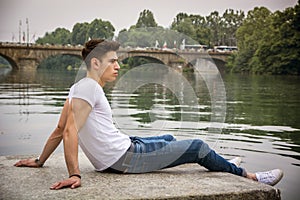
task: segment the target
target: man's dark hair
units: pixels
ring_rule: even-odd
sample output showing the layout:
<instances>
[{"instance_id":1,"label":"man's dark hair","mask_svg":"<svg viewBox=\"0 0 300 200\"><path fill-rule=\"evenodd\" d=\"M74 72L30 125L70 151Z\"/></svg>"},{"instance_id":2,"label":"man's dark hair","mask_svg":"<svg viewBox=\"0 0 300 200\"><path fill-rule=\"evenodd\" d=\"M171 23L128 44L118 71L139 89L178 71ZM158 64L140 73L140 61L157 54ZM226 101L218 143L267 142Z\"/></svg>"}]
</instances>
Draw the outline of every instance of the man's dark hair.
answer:
<instances>
[{"instance_id":1,"label":"man's dark hair","mask_svg":"<svg viewBox=\"0 0 300 200\"><path fill-rule=\"evenodd\" d=\"M90 62L92 58L96 58L100 60L101 62L101 59L105 54L106 53L110 51L117 51L119 48L120 44L117 42L113 41L109 41L102 39L92 39L85 43L83 50L82 48L82 58L85 62L88 69L90 69Z\"/></svg>"}]
</instances>

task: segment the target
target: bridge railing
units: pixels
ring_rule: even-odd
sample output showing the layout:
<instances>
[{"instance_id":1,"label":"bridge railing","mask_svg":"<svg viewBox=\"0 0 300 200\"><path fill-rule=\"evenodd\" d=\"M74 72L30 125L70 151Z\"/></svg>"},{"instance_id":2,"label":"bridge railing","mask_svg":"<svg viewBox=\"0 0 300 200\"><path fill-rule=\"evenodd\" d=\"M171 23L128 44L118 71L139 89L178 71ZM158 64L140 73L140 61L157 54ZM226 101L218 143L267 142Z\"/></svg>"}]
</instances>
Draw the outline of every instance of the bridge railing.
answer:
<instances>
[{"instance_id":1,"label":"bridge railing","mask_svg":"<svg viewBox=\"0 0 300 200\"><path fill-rule=\"evenodd\" d=\"M150 52L158 52L183 53L203 53L216 54L218 55L223 54L223 55L227 54L227 55L232 53L231 51L223 52L217 52L212 49L203 50L203 49L199 50L191 49L183 49L183 50L175 48L163 48L147 47L143 48L139 47L120 47L119 51L125 51L132 52L130 51ZM10 48L30 48L53 49L57 50L58 49L67 49L80 50L84 47L83 46L79 44L75 45L69 44L53 44L45 43L47 44L28 43L24 43L4 42L0 42L0 47Z\"/></svg>"},{"instance_id":2,"label":"bridge railing","mask_svg":"<svg viewBox=\"0 0 300 200\"><path fill-rule=\"evenodd\" d=\"M20 47L24 48L28 47L33 48L37 47L40 48L45 48L49 49L53 48L56 49L61 48L78 49L82 49L83 47L82 45L78 44L79 45L63 44L53 44L45 43L47 44L30 43L22 43L4 42L0 42L0 46L5 47L17 48Z\"/></svg>"}]
</instances>

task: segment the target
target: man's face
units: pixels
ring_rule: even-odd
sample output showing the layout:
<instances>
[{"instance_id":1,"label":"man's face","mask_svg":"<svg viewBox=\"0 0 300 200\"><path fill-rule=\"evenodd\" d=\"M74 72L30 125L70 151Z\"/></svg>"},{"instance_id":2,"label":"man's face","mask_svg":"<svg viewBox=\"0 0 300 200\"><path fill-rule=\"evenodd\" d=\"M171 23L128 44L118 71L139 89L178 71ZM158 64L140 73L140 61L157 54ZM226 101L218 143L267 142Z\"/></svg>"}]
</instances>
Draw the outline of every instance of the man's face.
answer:
<instances>
[{"instance_id":1,"label":"man's face","mask_svg":"<svg viewBox=\"0 0 300 200\"><path fill-rule=\"evenodd\" d=\"M110 82L115 81L118 75L118 71L120 68L119 64L118 63L118 57L115 51L109 51L111 52L107 52L102 58L102 63L100 64L104 67L105 67L103 74L101 77L101 79L104 83L106 82Z\"/></svg>"}]
</instances>

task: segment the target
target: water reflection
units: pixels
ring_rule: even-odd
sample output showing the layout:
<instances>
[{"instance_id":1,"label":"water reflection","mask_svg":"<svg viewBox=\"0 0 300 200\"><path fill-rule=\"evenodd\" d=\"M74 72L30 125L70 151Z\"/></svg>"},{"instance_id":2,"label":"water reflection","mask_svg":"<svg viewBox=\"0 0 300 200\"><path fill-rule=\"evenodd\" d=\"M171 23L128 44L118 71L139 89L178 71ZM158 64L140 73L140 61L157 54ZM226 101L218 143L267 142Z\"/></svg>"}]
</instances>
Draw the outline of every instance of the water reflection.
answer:
<instances>
[{"instance_id":1,"label":"water reflection","mask_svg":"<svg viewBox=\"0 0 300 200\"><path fill-rule=\"evenodd\" d=\"M284 180L276 186L281 189L283 199L292 199L298 195L300 156L300 92L298 88L300 81L300 77L258 76L234 75L227 75L223 77L227 95L227 113L222 134L211 134L208 130L211 125L211 116L212 112L210 96L205 83L202 78L191 73L183 74L194 90L198 101L196 106L188 111L186 104L181 104L176 94L162 84L150 83L138 88L131 94L114 88L114 83L107 85L105 90L112 107L116 124L123 132L133 135L153 135L169 133L173 134L180 139L193 138L200 138L206 141L225 157L239 156L243 157L243 166L251 171L268 169L276 167L282 168L285 172ZM75 80L76 72L72 71L61 72L41 71L33 71L19 72L13 71L9 73L5 70L6 76L1 76L0 85L0 155L21 154L39 154L46 139L56 124L70 86ZM182 115L189 116L188 120L182 120ZM180 82L176 82L178 87L182 86ZM184 95L185 88L180 88ZM122 71L121 75L127 71ZM58 151L62 151L61 147Z\"/></svg>"},{"instance_id":2,"label":"water reflection","mask_svg":"<svg viewBox=\"0 0 300 200\"><path fill-rule=\"evenodd\" d=\"M148 130L142 134L157 134L164 132L173 132L185 138L201 135L207 137L209 127L212 125L211 120L212 113L210 96L204 80L193 74L184 74L197 96L197 104L193 105L184 102L187 88L184 84L173 81L177 94L172 87L168 87L164 84L148 83L134 89L133 93L128 94L123 90L115 89L113 84L108 85L105 89L113 110L115 120L120 129L131 134L141 134L141 126ZM222 134L232 136L236 133L245 133L251 136L263 136L267 137L274 136L279 137L289 146L294 145L292 149L299 153L300 138L299 134L300 92L296 89L300 79L296 77L281 77L239 76L228 75L224 77L227 93L227 115ZM74 82L76 75L75 71L53 72L47 71L32 71L20 72L12 71L6 78L1 80L1 91L0 102L2 118L7 116L16 117L21 121L28 121L30 115L52 114L59 115L70 86ZM208 140L212 140L216 136L212 135ZM170 84L171 80L166 79Z\"/></svg>"}]
</instances>

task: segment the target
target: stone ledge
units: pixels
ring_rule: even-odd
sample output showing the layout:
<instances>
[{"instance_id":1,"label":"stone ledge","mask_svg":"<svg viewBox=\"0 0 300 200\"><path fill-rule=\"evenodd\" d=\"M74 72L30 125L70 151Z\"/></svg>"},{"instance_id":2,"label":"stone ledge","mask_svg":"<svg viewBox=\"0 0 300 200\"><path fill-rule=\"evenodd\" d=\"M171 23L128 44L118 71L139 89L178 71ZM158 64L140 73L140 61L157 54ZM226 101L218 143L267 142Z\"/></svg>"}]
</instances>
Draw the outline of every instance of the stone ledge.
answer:
<instances>
[{"instance_id":1,"label":"stone ledge","mask_svg":"<svg viewBox=\"0 0 300 200\"><path fill-rule=\"evenodd\" d=\"M79 157L82 179L82 187L73 190L68 188L66 189L55 191L49 189L51 184L66 177L67 171L64 162L64 158L63 154L55 154L49 159L43 168L17 168L12 165L20 159L27 158L29 156L0 156L0 175L1 179L0 190L0 199L6 200L17 199L49 199L53 200L60 199L184 199L215 200L233 200L237 199L264 200L262 199L275 200L280 199L280 191L276 188L240 177L226 173L207 172L205 169L195 164L189 164L145 174L117 174L96 172L85 156L80 152Z\"/></svg>"}]
</instances>

